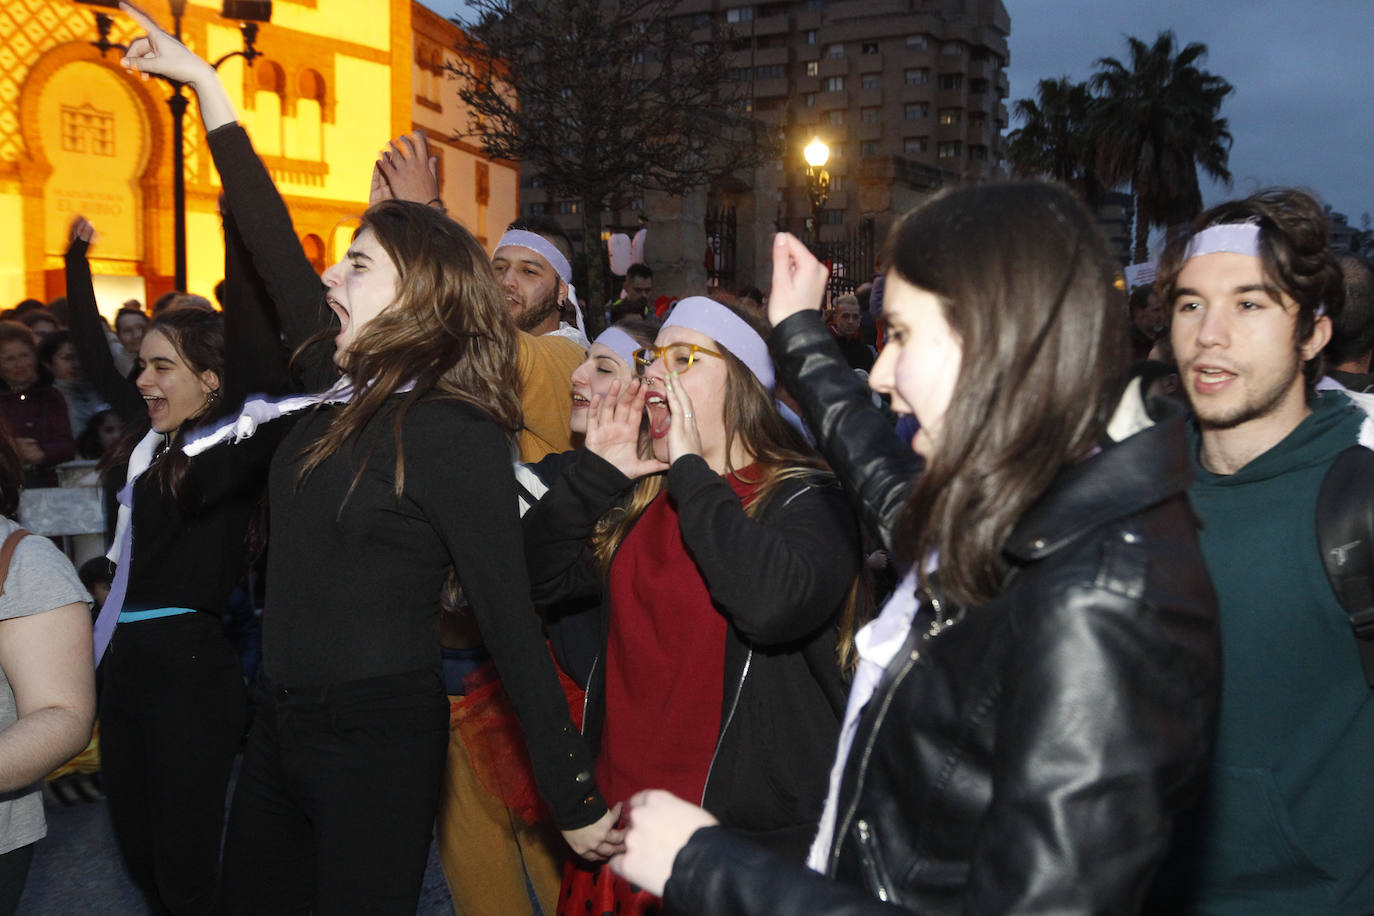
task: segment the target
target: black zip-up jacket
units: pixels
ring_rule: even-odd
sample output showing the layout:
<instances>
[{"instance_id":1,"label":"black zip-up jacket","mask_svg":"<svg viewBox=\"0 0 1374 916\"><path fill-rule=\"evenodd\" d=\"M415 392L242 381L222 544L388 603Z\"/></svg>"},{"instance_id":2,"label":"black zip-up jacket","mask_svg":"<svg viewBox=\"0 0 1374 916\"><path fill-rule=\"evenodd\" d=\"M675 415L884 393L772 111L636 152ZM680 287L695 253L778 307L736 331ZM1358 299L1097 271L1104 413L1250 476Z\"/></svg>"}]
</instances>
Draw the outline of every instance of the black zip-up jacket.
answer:
<instances>
[{"instance_id":1,"label":"black zip-up jacket","mask_svg":"<svg viewBox=\"0 0 1374 916\"><path fill-rule=\"evenodd\" d=\"M676 460L667 473L667 493L678 505L682 535L718 609L727 620L721 727L702 802L719 820L799 862L813 837L825 795L847 689L840 674L836 650L837 618L860 563L857 521L834 477L820 473L784 483L750 519L728 482L695 455ZM583 451L524 518L527 557L535 601L557 600L602 589L602 578L587 541L597 521L619 502L633 482L600 457ZM604 716L604 668L598 661L590 665L584 733L596 749ZM598 613L582 615L596 630L595 640L583 640L605 651L610 607L603 599ZM664 607L671 610L671 596L664 596Z\"/></svg>"},{"instance_id":2,"label":"black zip-up jacket","mask_svg":"<svg viewBox=\"0 0 1374 916\"><path fill-rule=\"evenodd\" d=\"M1175 413L1068 468L1019 522L1004 549L1012 570L1004 590L992 601L961 614L927 604L901 651L896 655L863 713L842 780L835 837L825 876L787 868L721 828L700 829L676 858L664 896L672 912L824 914L905 911L925 913L1129 913L1137 911L1168 844L1174 816L1198 793L1213 743L1220 663L1215 598L1197 547L1194 518L1184 495L1191 476L1181 415ZM886 534L911 483L894 478L913 462L888 458L877 416L836 354L817 315L805 312L778 325L771 343L785 380L842 479L853 485Z\"/></svg>"}]
</instances>

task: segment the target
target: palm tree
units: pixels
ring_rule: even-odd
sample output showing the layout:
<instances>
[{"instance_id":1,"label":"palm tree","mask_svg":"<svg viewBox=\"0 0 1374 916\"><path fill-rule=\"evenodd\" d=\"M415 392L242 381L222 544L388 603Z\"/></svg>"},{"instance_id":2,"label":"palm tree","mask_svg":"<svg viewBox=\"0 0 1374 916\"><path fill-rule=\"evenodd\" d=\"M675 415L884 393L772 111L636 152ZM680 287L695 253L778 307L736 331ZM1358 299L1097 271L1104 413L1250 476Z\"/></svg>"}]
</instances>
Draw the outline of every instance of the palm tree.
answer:
<instances>
[{"instance_id":1,"label":"palm tree","mask_svg":"<svg viewBox=\"0 0 1374 916\"><path fill-rule=\"evenodd\" d=\"M1091 117L1094 100L1086 83L1073 83L1066 77L1042 80L1037 84L1035 100L1021 99L1014 104L1014 113L1023 125L1008 135L1007 155L1016 173L1022 176L1046 176L1068 185L1091 204L1100 198L1103 188L1097 177Z\"/></svg>"},{"instance_id":2,"label":"palm tree","mask_svg":"<svg viewBox=\"0 0 1374 916\"><path fill-rule=\"evenodd\" d=\"M1200 212L1202 203L1197 170L1199 166L1215 180L1230 183L1228 160L1232 139L1226 119L1218 116L1223 99L1234 90L1225 79L1200 69L1198 63L1208 54L1205 44L1191 42L1175 55L1175 35L1164 30L1151 45L1129 36L1130 67L1111 57L1098 59L1091 86L1096 96L1093 115L1098 174L1107 187L1129 182L1136 204L1135 261L1142 262L1148 257L1148 230L1153 226L1165 226L1185 221Z\"/></svg>"}]
</instances>

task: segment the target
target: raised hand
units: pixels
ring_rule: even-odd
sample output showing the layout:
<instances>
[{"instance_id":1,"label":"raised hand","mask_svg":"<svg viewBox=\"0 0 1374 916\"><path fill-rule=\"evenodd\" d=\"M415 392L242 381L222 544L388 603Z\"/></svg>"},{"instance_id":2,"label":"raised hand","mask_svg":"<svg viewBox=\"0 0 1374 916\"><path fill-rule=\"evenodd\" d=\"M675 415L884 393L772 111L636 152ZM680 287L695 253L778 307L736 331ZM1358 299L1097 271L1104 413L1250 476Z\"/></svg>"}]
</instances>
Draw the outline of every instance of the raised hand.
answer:
<instances>
[{"instance_id":1,"label":"raised hand","mask_svg":"<svg viewBox=\"0 0 1374 916\"><path fill-rule=\"evenodd\" d=\"M594 396L588 410L585 444L588 450L610 463L628 477L633 479L666 470L668 465L655 459L640 457L640 428L643 415L646 389L642 381L636 378L627 383L617 380L611 384L606 395Z\"/></svg>"},{"instance_id":2,"label":"raised hand","mask_svg":"<svg viewBox=\"0 0 1374 916\"><path fill-rule=\"evenodd\" d=\"M92 224L83 215L77 215L73 220L70 226L69 235L71 241L83 241L90 245L94 244L97 234Z\"/></svg>"},{"instance_id":3,"label":"raised hand","mask_svg":"<svg viewBox=\"0 0 1374 916\"><path fill-rule=\"evenodd\" d=\"M829 273L828 269L816 259L801 241L789 233L778 233L774 241L772 284L768 304L768 318L774 326L797 312L820 307Z\"/></svg>"},{"instance_id":4,"label":"raised hand","mask_svg":"<svg viewBox=\"0 0 1374 916\"><path fill-rule=\"evenodd\" d=\"M192 52L188 48L159 26L156 21L128 2L120 2L120 8L132 18L147 33L131 41L121 63L124 67L145 74L159 75L184 83L192 83L210 76L214 78L214 71L207 62Z\"/></svg>"},{"instance_id":5,"label":"raised hand","mask_svg":"<svg viewBox=\"0 0 1374 916\"><path fill-rule=\"evenodd\" d=\"M572 830L561 831L565 840L573 851L587 861L600 862L624 851L624 842L625 831L616 827L622 811L622 804L618 803L597 821L590 825Z\"/></svg>"},{"instance_id":6,"label":"raised hand","mask_svg":"<svg viewBox=\"0 0 1374 916\"><path fill-rule=\"evenodd\" d=\"M369 196L369 206L374 205L382 201L394 198L389 184L382 170L380 158L374 165Z\"/></svg>"},{"instance_id":7,"label":"raised hand","mask_svg":"<svg viewBox=\"0 0 1374 916\"><path fill-rule=\"evenodd\" d=\"M213 67L160 27L154 20L125 0L119 7L147 32L131 42L121 62L123 66L146 76L152 74L190 85L197 96L201 117L207 132L236 121L237 115Z\"/></svg>"},{"instance_id":8,"label":"raised hand","mask_svg":"<svg viewBox=\"0 0 1374 916\"><path fill-rule=\"evenodd\" d=\"M663 790L647 790L638 793L630 799L630 808L627 817L628 828L624 840L625 852L611 859L610 866L618 875L658 896L662 895L676 857L698 828L718 825L718 821L708 812Z\"/></svg>"},{"instance_id":9,"label":"raised hand","mask_svg":"<svg viewBox=\"0 0 1374 916\"><path fill-rule=\"evenodd\" d=\"M411 134L404 134L389 143L388 148L382 151L376 166L389 188L391 197L426 204L441 202L437 174L438 157L429 153L427 138L423 130L418 129Z\"/></svg>"}]
</instances>

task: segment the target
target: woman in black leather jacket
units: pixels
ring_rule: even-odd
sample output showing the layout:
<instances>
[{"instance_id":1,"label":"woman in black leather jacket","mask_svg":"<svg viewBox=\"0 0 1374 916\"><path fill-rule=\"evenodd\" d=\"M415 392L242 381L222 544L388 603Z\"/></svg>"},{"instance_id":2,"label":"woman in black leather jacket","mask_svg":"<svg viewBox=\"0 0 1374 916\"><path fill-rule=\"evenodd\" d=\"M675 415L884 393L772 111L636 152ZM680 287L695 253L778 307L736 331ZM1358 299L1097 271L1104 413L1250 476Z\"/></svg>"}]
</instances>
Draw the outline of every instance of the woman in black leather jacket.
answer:
<instances>
[{"instance_id":1,"label":"woman in black leather jacket","mask_svg":"<svg viewBox=\"0 0 1374 916\"><path fill-rule=\"evenodd\" d=\"M871 522L910 570L883 612L856 640L861 656L810 872L788 867L716 826L710 816L661 791L632 798L627 850L612 865L629 879L664 894L670 912L844 914L895 907L922 913L1135 912L1167 847L1174 817L1195 795L1204 774L1214 728L1219 662L1215 599L1196 544L1182 416L1142 401L1137 382L1125 383L1125 313L1112 262L1088 213L1063 189L1037 182L964 189L940 196L899 223L889 240L886 314L891 334L869 383L923 423L912 453L904 451L843 365L816 311L826 272L792 237L780 236L774 251L773 352L829 460Z\"/></svg>"}]
</instances>

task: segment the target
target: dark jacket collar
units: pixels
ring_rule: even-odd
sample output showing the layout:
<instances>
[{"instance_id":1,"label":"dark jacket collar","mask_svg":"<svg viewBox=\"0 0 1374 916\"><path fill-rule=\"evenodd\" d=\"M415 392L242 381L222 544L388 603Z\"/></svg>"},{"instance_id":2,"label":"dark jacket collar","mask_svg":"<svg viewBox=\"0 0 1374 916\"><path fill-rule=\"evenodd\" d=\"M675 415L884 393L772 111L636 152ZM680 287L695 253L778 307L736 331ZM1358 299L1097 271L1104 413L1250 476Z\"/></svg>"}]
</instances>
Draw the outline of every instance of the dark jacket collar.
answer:
<instances>
[{"instance_id":1,"label":"dark jacket collar","mask_svg":"<svg viewBox=\"0 0 1374 916\"><path fill-rule=\"evenodd\" d=\"M1186 416L1182 408L1167 399L1150 399L1148 408L1153 424L1117 442L1106 445L1098 453L1064 470L1041 498L1020 518L1004 548L1004 553L1013 564L1022 564L1045 557L1082 535L1106 523L1127 517L1185 492L1194 478L1187 451ZM1139 398L1135 384L1128 388L1125 398Z\"/></svg>"}]
</instances>

